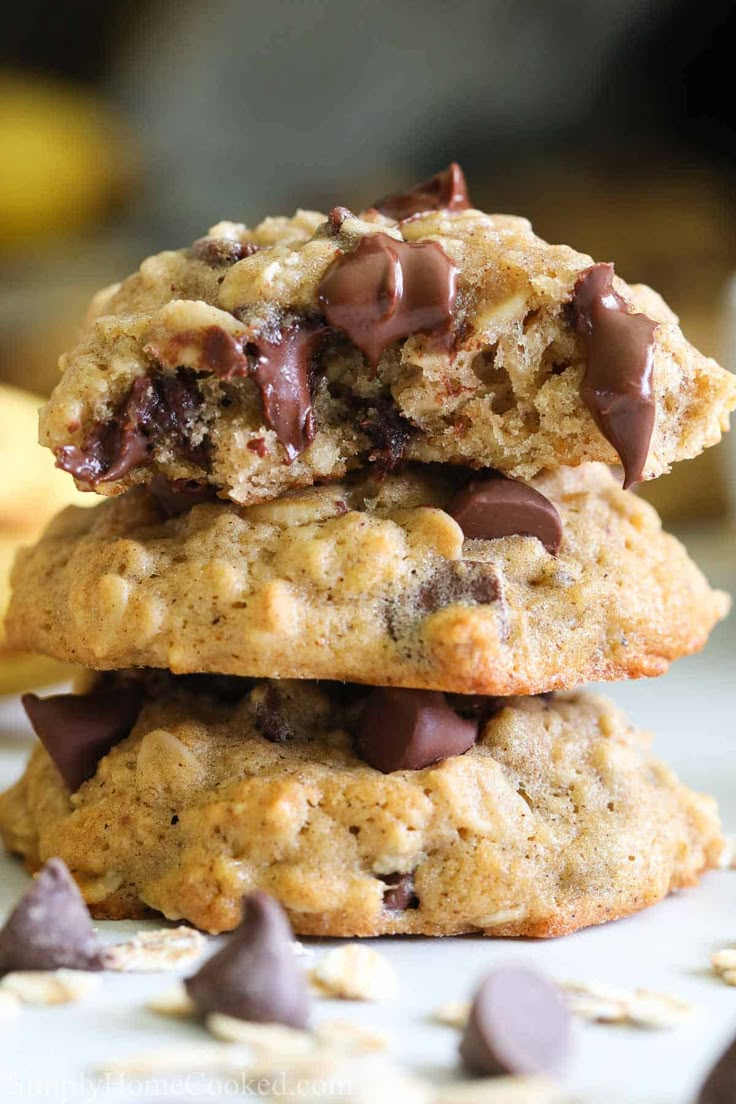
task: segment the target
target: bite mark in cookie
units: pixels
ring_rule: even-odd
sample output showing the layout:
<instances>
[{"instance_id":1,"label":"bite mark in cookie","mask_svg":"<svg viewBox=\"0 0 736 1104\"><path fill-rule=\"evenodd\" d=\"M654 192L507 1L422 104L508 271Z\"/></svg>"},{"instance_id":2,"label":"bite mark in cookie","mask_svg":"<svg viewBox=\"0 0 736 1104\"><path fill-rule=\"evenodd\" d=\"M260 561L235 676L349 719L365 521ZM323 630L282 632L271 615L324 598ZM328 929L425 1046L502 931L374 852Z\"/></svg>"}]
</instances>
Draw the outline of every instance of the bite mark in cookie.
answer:
<instances>
[{"instance_id":1,"label":"bite mark in cookie","mask_svg":"<svg viewBox=\"0 0 736 1104\"><path fill-rule=\"evenodd\" d=\"M366 356L375 368L383 352L395 342L416 333L429 333L447 338L450 332L456 293L458 268L437 242L406 243L383 233L365 235L353 252L339 255L329 266L318 287L318 299L331 326L345 334Z\"/></svg>"},{"instance_id":2,"label":"bite mark in cookie","mask_svg":"<svg viewBox=\"0 0 736 1104\"><path fill-rule=\"evenodd\" d=\"M618 453L624 468L626 488L641 480L649 451L655 420L655 403L653 387L654 339L657 323L643 314L631 312L627 303L613 286L614 265L601 263L592 266L576 282L572 301L577 327L585 343L587 362L581 389L581 396L601 431Z\"/></svg>"},{"instance_id":3,"label":"bite mark in cookie","mask_svg":"<svg viewBox=\"0 0 736 1104\"><path fill-rule=\"evenodd\" d=\"M143 689L137 682L131 680L110 689L101 689L84 694L69 694L55 695L42 699L32 693L23 694L22 702L34 730L56 766L70 792L74 792L96 771L99 760L117 743L129 735L138 717L143 701Z\"/></svg>"},{"instance_id":4,"label":"bite mark in cookie","mask_svg":"<svg viewBox=\"0 0 736 1104\"><path fill-rule=\"evenodd\" d=\"M436 210L459 211L466 210L472 206L469 196L465 177L458 162L453 162L446 169L419 183L406 193L394 193L383 197L373 204L373 208L388 217L401 221L423 212Z\"/></svg>"},{"instance_id":5,"label":"bite mark in cookie","mask_svg":"<svg viewBox=\"0 0 736 1104\"><path fill-rule=\"evenodd\" d=\"M79 890L63 861L53 857L41 869L28 890L12 911L0 933L0 974L20 970L40 971L63 969L98 971L104 968L104 952L93 930L89 913Z\"/></svg>"}]
</instances>

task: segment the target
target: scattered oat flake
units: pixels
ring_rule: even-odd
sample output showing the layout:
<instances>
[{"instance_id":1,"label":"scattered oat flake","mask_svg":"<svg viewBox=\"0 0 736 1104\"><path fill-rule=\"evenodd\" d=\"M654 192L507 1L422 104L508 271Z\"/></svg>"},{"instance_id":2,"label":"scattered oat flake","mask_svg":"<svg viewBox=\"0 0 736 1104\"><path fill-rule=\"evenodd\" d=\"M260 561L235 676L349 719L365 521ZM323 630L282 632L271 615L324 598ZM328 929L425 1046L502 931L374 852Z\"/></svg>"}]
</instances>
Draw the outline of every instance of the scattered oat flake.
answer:
<instances>
[{"instance_id":1,"label":"scattered oat flake","mask_svg":"<svg viewBox=\"0 0 736 1104\"><path fill-rule=\"evenodd\" d=\"M736 948L726 948L713 954L711 958L711 963L715 972L725 984L732 986L736 985Z\"/></svg>"},{"instance_id":2,"label":"scattered oat flake","mask_svg":"<svg viewBox=\"0 0 736 1104\"><path fill-rule=\"evenodd\" d=\"M67 969L61 969L56 971L18 971L7 974L0 982L0 991L13 996L23 1004L36 1005L51 1005L72 1003L83 999L99 987L101 980L99 974Z\"/></svg>"},{"instance_id":3,"label":"scattered oat flake","mask_svg":"<svg viewBox=\"0 0 736 1104\"><path fill-rule=\"evenodd\" d=\"M221 1041L229 1043L245 1044L258 1058L263 1059L281 1055L284 1061L314 1052L317 1047L314 1038L309 1032L279 1024L265 1024L242 1020L222 1013L212 1013L206 1019L206 1025L211 1034Z\"/></svg>"},{"instance_id":4,"label":"scattered oat flake","mask_svg":"<svg viewBox=\"0 0 736 1104\"><path fill-rule=\"evenodd\" d=\"M379 1001L393 999L398 995L399 987L398 977L392 965L386 957L372 948L357 944L346 944L335 948L326 953L309 973L310 980L322 996L350 1000Z\"/></svg>"},{"instance_id":5,"label":"scattered oat flake","mask_svg":"<svg viewBox=\"0 0 736 1104\"><path fill-rule=\"evenodd\" d=\"M601 984L567 982L560 985L566 994L570 1010L575 1014L592 1022L626 1024L642 1028L665 1029L677 1027L691 1018L695 1010L691 1004L670 995L643 989L628 991Z\"/></svg>"},{"instance_id":6,"label":"scattered oat flake","mask_svg":"<svg viewBox=\"0 0 736 1104\"><path fill-rule=\"evenodd\" d=\"M434 1010L431 1017L434 1022L447 1026L459 1028L464 1028L468 1019L470 1008L470 1002L464 1001L450 1001L441 1005Z\"/></svg>"},{"instance_id":7,"label":"scattered oat flake","mask_svg":"<svg viewBox=\"0 0 736 1104\"><path fill-rule=\"evenodd\" d=\"M561 1090L555 1083L544 1077L529 1076L507 1077L498 1077L470 1080L449 1085L441 1089L432 1104L558 1104L562 1099Z\"/></svg>"},{"instance_id":8,"label":"scattered oat flake","mask_svg":"<svg viewBox=\"0 0 736 1104\"><path fill-rule=\"evenodd\" d=\"M320 1022L315 1029L315 1036L321 1044L334 1048L348 1054L364 1054L387 1050L389 1046L389 1039L383 1033L372 1031L350 1021L335 1019L328 1019Z\"/></svg>"},{"instance_id":9,"label":"scattered oat flake","mask_svg":"<svg viewBox=\"0 0 736 1104\"><path fill-rule=\"evenodd\" d=\"M187 965L202 956L207 943L206 938L197 930L184 926L174 928L140 932L130 940L105 948L105 967L111 971L129 972L163 972Z\"/></svg>"},{"instance_id":10,"label":"scattered oat flake","mask_svg":"<svg viewBox=\"0 0 736 1104\"><path fill-rule=\"evenodd\" d=\"M134 1077L141 1077L194 1072L220 1074L237 1073L249 1070L253 1062L253 1053L249 1047L227 1046L217 1042L194 1043L188 1042L153 1049L102 1064L96 1071L103 1075Z\"/></svg>"},{"instance_id":11,"label":"scattered oat flake","mask_svg":"<svg viewBox=\"0 0 736 1104\"><path fill-rule=\"evenodd\" d=\"M17 1015L20 1009L20 1001L12 992L8 991L0 990L0 1022L6 1021Z\"/></svg>"},{"instance_id":12,"label":"scattered oat flake","mask_svg":"<svg viewBox=\"0 0 736 1104\"><path fill-rule=\"evenodd\" d=\"M149 1010L159 1015L182 1019L196 1016L196 1008L183 985L179 984L153 996L148 1002L146 1006Z\"/></svg>"},{"instance_id":13,"label":"scattered oat flake","mask_svg":"<svg viewBox=\"0 0 736 1104\"><path fill-rule=\"evenodd\" d=\"M719 859L718 866L722 869L736 869L736 836L732 835L727 835L724 840L724 845Z\"/></svg>"}]
</instances>

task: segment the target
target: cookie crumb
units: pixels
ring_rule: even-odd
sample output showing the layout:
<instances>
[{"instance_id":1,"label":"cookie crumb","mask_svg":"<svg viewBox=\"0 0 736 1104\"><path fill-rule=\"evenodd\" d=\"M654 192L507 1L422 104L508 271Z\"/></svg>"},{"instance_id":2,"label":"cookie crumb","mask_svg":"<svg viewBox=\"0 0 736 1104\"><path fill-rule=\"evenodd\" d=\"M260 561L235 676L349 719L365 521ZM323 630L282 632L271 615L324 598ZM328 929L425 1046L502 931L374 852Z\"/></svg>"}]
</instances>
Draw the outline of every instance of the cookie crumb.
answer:
<instances>
[{"instance_id":1,"label":"cookie crumb","mask_svg":"<svg viewBox=\"0 0 736 1104\"><path fill-rule=\"evenodd\" d=\"M309 973L310 980L318 991L326 997L350 1000L378 1001L394 999L398 994L399 988L398 976L387 958L372 948L356 944L347 944L333 949L326 954Z\"/></svg>"}]
</instances>

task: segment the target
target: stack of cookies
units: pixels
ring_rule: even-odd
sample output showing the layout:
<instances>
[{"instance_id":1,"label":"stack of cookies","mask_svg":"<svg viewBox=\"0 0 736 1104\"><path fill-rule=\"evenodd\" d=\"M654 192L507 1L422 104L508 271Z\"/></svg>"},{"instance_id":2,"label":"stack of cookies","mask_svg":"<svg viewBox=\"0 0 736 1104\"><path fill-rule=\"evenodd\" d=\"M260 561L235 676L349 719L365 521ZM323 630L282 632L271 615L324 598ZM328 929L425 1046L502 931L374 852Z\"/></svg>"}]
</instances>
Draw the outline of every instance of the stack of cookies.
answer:
<instances>
[{"instance_id":1,"label":"stack of cookies","mask_svg":"<svg viewBox=\"0 0 736 1104\"><path fill-rule=\"evenodd\" d=\"M587 682L661 675L672 660L699 649L729 607L630 487L717 442L736 403L736 379L686 342L672 313L654 291L620 281L611 265L540 240L522 218L486 215L472 207L461 171L455 166L407 193L387 196L357 216L341 207L246 225L222 222L190 248L151 257L121 285L99 293L82 343L62 360L63 376L41 417L41 438L79 487L107 496L94 510L65 509L15 565L8 631L12 645L87 667L74 695L24 699L39 742L21 781L0 799L0 822L6 843L34 869L52 855L65 860L97 917L141 917L152 909L215 932L237 925L244 893L262 888L282 902L297 933L368 936L384 933L554 935L633 912L688 884L717 862L722 844L714 802L687 789L649 751L649 739L607 701L577 688Z\"/></svg>"}]
</instances>

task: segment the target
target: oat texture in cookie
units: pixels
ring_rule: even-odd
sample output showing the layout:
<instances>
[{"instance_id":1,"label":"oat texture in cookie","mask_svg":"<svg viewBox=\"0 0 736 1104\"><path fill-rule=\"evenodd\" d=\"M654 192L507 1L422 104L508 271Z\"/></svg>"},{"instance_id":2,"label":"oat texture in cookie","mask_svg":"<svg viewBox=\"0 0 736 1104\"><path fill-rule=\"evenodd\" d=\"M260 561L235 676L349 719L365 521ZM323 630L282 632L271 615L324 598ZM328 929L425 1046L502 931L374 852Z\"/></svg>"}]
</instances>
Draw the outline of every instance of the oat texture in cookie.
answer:
<instances>
[{"instance_id":1,"label":"oat texture in cookie","mask_svg":"<svg viewBox=\"0 0 736 1104\"><path fill-rule=\"evenodd\" d=\"M80 344L61 358L63 376L41 418L41 438L82 487L109 495L157 477L205 488L245 505L372 463L384 471L406 458L496 468L527 480L545 468L591 461L623 464L626 484L656 476L718 441L736 402L735 379L688 343L671 311L653 290L619 280L611 265L537 237L525 218L486 214L472 207L457 167L442 186L385 198L357 216L339 206L326 215L300 210L293 218L269 218L255 227L222 222L191 247L150 257L122 284L97 297Z\"/></svg>"},{"instance_id":2,"label":"oat texture in cookie","mask_svg":"<svg viewBox=\"0 0 736 1104\"><path fill-rule=\"evenodd\" d=\"M134 730L100 760L95 775L71 794L45 748L37 748L22 779L0 799L0 825L6 844L34 869L51 853L65 858L96 917L136 917L154 910L214 932L239 925L243 893L262 890L279 900L297 933L340 936L476 933L551 936L628 914L696 881L705 869L716 865L723 846L714 803L684 787L649 751L649 739L604 700L585 693L538 698L486 699L449 695L432 722L442 729L448 708L475 726L476 740L463 754L435 743L437 762L408 764L384 774L360 756L370 732L356 740L371 691L358 685L229 679L138 672L146 697Z\"/></svg>"},{"instance_id":3,"label":"oat texture in cookie","mask_svg":"<svg viewBox=\"0 0 736 1104\"><path fill-rule=\"evenodd\" d=\"M673 659L701 648L715 622L727 613L728 597L712 590L679 543L663 532L653 508L619 486L604 465L586 465L545 475L529 486L487 473L481 481L446 465L418 465L383 479L361 478L299 492L245 510L223 502L192 505L173 515L170 501L140 490L88 510L63 512L35 547L23 552L15 567L8 631L14 644L102 670L139 666L262 677L335 679L464 693L511 695L570 689L587 682L662 674ZM30 712L38 734L49 743L39 714L50 707L33 701ZM70 751L72 744L59 736L60 749ZM113 728L123 720L109 714ZM123 696L130 712L135 699Z\"/></svg>"}]
</instances>

